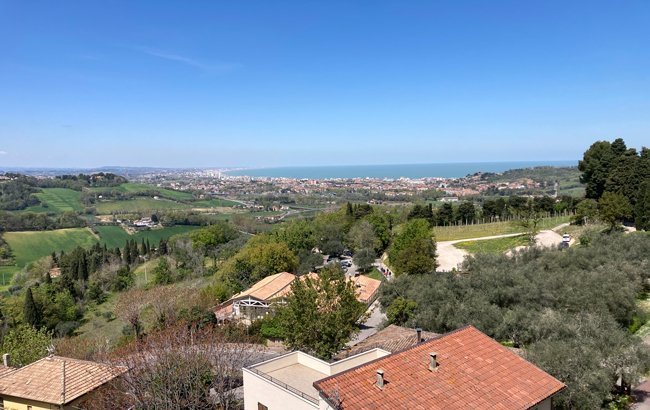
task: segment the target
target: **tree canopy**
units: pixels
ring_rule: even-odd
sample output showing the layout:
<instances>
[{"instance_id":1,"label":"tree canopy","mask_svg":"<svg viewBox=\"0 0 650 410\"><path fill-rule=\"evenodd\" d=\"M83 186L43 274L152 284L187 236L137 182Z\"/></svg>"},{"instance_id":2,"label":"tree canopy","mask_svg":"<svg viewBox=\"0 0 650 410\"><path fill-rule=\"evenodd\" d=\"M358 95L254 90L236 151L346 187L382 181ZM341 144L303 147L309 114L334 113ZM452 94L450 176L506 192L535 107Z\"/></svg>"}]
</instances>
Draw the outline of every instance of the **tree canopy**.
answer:
<instances>
[{"instance_id":1,"label":"tree canopy","mask_svg":"<svg viewBox=\"0 0 650 410\"><path fill-rule=\"evenodd\" d=\"M563 408L598 408L608 399L616 381L620 376L627 385L635 383L639 376L649 369L648 348L627 330L640 314L635 299L645 291L644 283L650 276L646 258L650 251L650 236L639 233L629 235L615 234L597 236L586 246L571 248L564 251L532 249L509 258L503 255L479 255L466 260L462 274L440 273L433 275L403 275L383 287L380 300L393 322L441 333L453 330L466 324L472 324L496 340L522 348L530 360L568 385L568 389L553 402Z\"/></svg>"},{"instance_id":2,"label":"tree canopy","mask_svg":"<svg viewBox=\"0 0 650 410\"><path fill-rule=\"evenodd\" d=\"M356 290L353 282L346 280L344 273L337 265L325 267L318 277L306 276L302 279L294 281L292 285L292 293L287 297L285 305L278 310L277 315L285 343L288 347L308 352L324 359L329 359L346 345L345 344L358 330L356 323L365 311L365 305L356 299Z\"/></svg>"}]
</instances>

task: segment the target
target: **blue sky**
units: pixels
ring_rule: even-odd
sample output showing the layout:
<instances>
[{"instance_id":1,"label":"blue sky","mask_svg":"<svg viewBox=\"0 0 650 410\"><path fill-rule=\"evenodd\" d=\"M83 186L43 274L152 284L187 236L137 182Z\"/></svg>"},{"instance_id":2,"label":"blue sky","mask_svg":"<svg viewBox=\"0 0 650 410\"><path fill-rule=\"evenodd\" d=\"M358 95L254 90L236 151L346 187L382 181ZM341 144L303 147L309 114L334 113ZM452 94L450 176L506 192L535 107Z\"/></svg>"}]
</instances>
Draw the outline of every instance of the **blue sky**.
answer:
<instances>
[{"instance_id":1,"label":"blue sky","mask_svg":"<svg viewBox=\"0 0 650 410\"><path fill-rule=\"evenodd\" d=\"M0 1L0 166L92 167L106 165L195 167L365 164L577 159L593 140L623 137L631 147L650 144L650 1L424 1L135 1Z\"/></svg>"}]
</instances>

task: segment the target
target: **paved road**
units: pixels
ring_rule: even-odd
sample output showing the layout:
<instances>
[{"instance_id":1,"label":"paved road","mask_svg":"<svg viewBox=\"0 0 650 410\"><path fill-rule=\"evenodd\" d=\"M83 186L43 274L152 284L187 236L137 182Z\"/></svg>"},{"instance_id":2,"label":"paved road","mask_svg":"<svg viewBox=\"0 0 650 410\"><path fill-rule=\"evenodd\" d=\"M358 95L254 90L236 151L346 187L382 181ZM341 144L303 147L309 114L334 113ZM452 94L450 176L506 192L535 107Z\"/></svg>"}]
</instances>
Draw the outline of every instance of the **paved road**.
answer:
<instances>
[{"instance_id":1,"label":"paved road","mask_svg":"<svg viewBox=\"0 0 650 410\"><path fill-rule=\"evenodd\" d=\"M633 393L637 401L632 408L636 410L650 410L650 380L649 380L634 388Z\"/></svg>"},{"instance_id":2,"label":"paved road","mask_svg":"<svg viewBox=\"0 0 650 410\"><path fill-rule=\"evenodd\" d=\"M437 243L437 260L439 264L437 271L449 271L460 266L469 253L463 249L455 248L454 244L467 241L475 241L513 237L522 235L522 233L516 233L512 234L506 234L475 238L462 239L451 241L443 241ZM553 230L561 229L569 224L562 224L550 230L546 230L540 231L536 238L536 242L537 246L546 247L554 247L559 245L562 240L562 236ZM525 247L522 247L516 248L516 251Z\"/></svg>"},{"instance_id":3,"label":"paved road","mask_svg":"<svg viewBox=\"0 0 650 410\"><path fill-rule=\"evenodd\" d=\"M347 346L352 346L369 337L374 334L379 330L378 327L387 319L385 314L382 313L380 309L380 305L378 301L375 301L368 309L369 317L366 321L361 327L361 331L351 340L347 344Z\"/></svg>"}]
</instances>

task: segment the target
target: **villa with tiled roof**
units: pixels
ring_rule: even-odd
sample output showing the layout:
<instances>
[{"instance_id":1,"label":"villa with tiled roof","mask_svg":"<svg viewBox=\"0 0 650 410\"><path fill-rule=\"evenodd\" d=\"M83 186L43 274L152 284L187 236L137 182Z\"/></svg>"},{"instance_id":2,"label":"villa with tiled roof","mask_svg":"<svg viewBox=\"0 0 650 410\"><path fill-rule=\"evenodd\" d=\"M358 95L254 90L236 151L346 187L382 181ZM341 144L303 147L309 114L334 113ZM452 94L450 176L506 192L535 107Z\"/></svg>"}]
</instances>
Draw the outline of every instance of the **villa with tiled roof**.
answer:
<instances>
[{"instance_id":1,"label":"villa with tiled roof","mask_svg":"<svg viewBox=\"0 0 650 410\"><path fill-rule=\"evenodd\" d=\"M0 408L5 410L42 409L68 409L79 408L78 404L99 388L127 371L127 367L106 365L99 363L56 356L48 356L24 367L15 369L3 365L0 374Z\"/></svg>"},{"instance_id":2,"label":"villa with tiled roof","mask_svg":"<svg viewBox=\"0 0 650 410\"><path fill-rule=\"evenodd\" d=\"M294 352L244 369L244 397L246 410L305 409L335 410L356 409L521 409L551 410L552 398L566 387L563 383L511 351L472 326L467 327L417 343L407 349L393 353L377 348L328 364L301 352Z\"/></svg>"}]
</instances>

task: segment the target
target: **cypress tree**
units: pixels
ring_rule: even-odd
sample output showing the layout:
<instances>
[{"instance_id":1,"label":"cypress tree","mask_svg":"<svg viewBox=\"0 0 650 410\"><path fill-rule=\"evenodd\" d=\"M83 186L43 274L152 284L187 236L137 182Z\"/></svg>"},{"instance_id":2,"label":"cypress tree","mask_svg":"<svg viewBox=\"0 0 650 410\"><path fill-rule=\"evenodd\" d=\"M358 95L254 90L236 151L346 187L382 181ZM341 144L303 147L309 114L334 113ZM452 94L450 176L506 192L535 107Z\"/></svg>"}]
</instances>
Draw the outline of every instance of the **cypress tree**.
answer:
<instances>
[{"instance_id":1,"label":"cypress tree","mask_svg":"<svg viewBox=\"0 0 650 410\"><path fill-rule=\"evenodd\" d=\"M52 283L52 279L50 274L51 273L47 272L44 280L45 284L50 284Z\"/></svg>"},{"instance_id":2,"label":"cypress tree","mask_svg":"<svg viewBox=\"0 0 650 410\"><path fill-rule=\"evenodd\" d=\"M34 300L31 288L28 288L25 296L24 309L24 317L26 322L35 328L39 329L41 322L42 318L42 314L40 308Z\"/></svg>"},{"instance_id":3,"label":"cypress tree","mask_svg":"<svg viewBox=\"0 0 650 410\"><path fill-rule=\"evenodd\" d=\"M147 251L145 242L144 238L141 239L140 254L142 255L146 255L147 253Z\"/></svg>"},{"instance_id":4,"label":"cypress tree","mask_svg":"<svg viewBox=\"0 0 650 410\"><path fill-rule=\"evenodd\" d=\"M128 265L132 264L131 249L129 243L128 239L124 248L123 257L124 262Z\"/></svg>"}]
</instances>

